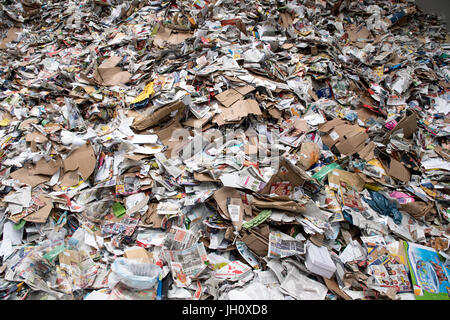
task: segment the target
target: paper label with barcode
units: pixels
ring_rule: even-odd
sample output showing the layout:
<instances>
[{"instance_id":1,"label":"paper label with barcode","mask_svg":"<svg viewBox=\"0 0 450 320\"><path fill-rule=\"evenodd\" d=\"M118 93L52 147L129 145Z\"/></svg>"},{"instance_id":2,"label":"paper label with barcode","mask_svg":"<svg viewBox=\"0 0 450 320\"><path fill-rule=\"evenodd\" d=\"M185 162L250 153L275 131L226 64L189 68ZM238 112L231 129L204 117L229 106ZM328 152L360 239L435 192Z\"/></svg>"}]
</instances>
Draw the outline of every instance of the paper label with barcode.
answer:
<instances>
[{"instance_id":1,"label":"paper label with barcode","mask_svg":"<svg viewBox=\"0 0 450 320\"><path fill-rule=\"evenodd\" d=\"M240 212L240 206L238 205L228 205L228 211L230 215L232 221L235 222L239 222Z\"/></svg>"},{"instance_id":2,"label":"paper label with barcode","mask_svg":"<svg viewBox=\"0 0 450 320\"><path fill-rule=\"evenodd\" d=\"M334 130L330 133L330 137L334 140L332 141L337 141L335 140L339 139L339 134L335 131Z\"/></svg>"}]
</instances>

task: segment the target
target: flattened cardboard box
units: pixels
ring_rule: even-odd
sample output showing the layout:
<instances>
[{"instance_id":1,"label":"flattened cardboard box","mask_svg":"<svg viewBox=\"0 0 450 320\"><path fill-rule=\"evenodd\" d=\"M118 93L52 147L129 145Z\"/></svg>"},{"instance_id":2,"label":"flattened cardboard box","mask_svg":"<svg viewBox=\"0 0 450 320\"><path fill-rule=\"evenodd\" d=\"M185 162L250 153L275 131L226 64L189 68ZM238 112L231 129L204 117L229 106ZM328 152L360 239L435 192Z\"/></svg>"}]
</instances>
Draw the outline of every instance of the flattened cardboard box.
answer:
<instances>
[{"instance_id":1,"label":"flattened cardboard box","mask_svg":"<svg viewBox=\"0 0 450 320\"><path fill-rule=\"evenodd\" d=\"M196 181L205 182L220 182L220 180L216 180L213 178L207 173L202 173L194 172L194 178Z\"/></svg>"},{"instance_id":2,"label":"flattened cardboard box","mask_svg":"<svg viewBox=\"0 0 450 320\"><path fill-rule=\"evenodd\" d=\"M35 167L31 170L29 171L34 175L38 175L38 174L51 176L57 172L63 165L61 158L58 157L55 161L55 159L51 159L50 161L46 161L43 157L36 163Z\"/></svg>"},{"instance_id":3,"label":"flattened cardboard box","mask_svg":"<svg viewBox=\"0 0 450 320\"><path fill-rule=\"evenodd\" d=\"M157 213L157 203L148 203L148 207L147 211L144 215L140 216L140 218L137 226L140 227L144 227L159 228L161 227L162 217L160 217ZM161 218L159 219L157 221L157 218Z\"/></svg>"},{"instance_id":4,"label":"flattened cardboard box","mask_svg":"<svg viewBox=\"0 0 450 320\"><path fill-rule=\"evenodd\" d=\"M23 30L21 28L17 28L13 27L9 29L5 38L1 41L0 45L0 49L6 49L7 47L6 45L11 42L17 39L17 33L19 33Z\"/></svg>"},{"instance_id":5,"label":"flattened cardboard box","mask_svg":"<svg viewBox=\"0 0 450 320\"><path fill-rule=\"evenodd\" d=\"M178 44L193 36L193 34L188 32L189 33L178 33L173 31L172 29L163 27L162 25L158 25L158 30L154 37L153 42L153 44L157 46L163 48L166 44L163 42L167 42L171 44Z\"/></svg>"},{"instance_id":6,"label":"flattened cardboard box","mask_svg":"<svg viewBox=\"0 0 450 320\"><path fill-rule=\"evenodd\" d=\"M371 141L360 150L357 153L359 154L360 158L365 160L368 161L369 161L375 158L375 150L376 146L374 142L372 141Z\"/></svg>"},{"instance_id":7,"label":"flattened cardboard box","mask_svg":"<svg viewBox=\"0 0 450 320\"><path fill-rule=\"evenodd\" d=\"M357 125L352 125L345 121L337 118L329 121L319 127L319 132L326 133L322 136L322 140L324 144L331 148L336 145L336 147L341 154L347 155L351 155L361 150L365 147L364 141L368 139L368 136L364 129Z\"/></svg>"},{"instance_id":8,"label":"flattened cardboard box","mask_svg":"<svg viewBox=\"0 0 450 320\"><path fill-rule=\"evenodd\" d=\"M220 103L226 107L229 107L242 98L248 93L256 89L253 86L247 85L246 86L229 89L219 94L215 97Z\"/></svg>"},{"instance_id":9,"label":"flattened cardboard box","mask_svg":"<svg viewBox=\"0 0 450 320\"><path fill-rule=\"evenodd\" d=\"M346 155L352 155L363 149L365 146L365 141L369 138L366 132L359 132L349 137L346 137L346 139L337 143L336 146L340 153Z\"/></svg>"},{"instance_id":10,"label":"flattened cardboard box","mask_svg":"<svg viewBox=\"0 0 450 320\"><path fill-rule=\"evenodd\" d=\"M243 118L248 116L249 114L258 115L262 115L261 111L256 100L249 99L245 100L241 100L235 103L229 108L221 108L223 117L226 122L233 121L239 121Z\"/></svg>"},{"instance_id":11,"label":"flattened cardboard box","mask_svg":"<svg viewBox=\"0 0 450 320\"><path fill-rule=\"evenodd\" d=\"M389 167L385 168L388 175L404 183L406 183L410 181L411 177L409 170L400 162L395 159L391 157Z\"/></svg>"},{"instance_id":12,"label":"flattened cardboard box","mask_svg":"<svg viewBox=\"0 0 450 320\"><path fill-rule=\"evenodd\" d=\"M29 222L40 223L45 223L47 220L54 206L52 200L44 195L40 196L39 195L39 199L46 203L45 204L45 205L36 212L33 213L25 217L24 220Z\"/></svg>"},{"instance_id":13,"label":"flattened cardboard box","mask_svg":"<svg viewBox=\"0 0 450 320\"><path fill-rule=\"evenodd\" d=\"M304 205L300 204L293 200L288 200L284 201L280 200L278 201L270 198L266 198L260 197L255 196L255 198L252 203L252 207L256 207L255 208L260 210L265 209L277 209L285 211L287 211L295 213L300 213L304 212L305 208Z\"/></svg>"}]
</instances>

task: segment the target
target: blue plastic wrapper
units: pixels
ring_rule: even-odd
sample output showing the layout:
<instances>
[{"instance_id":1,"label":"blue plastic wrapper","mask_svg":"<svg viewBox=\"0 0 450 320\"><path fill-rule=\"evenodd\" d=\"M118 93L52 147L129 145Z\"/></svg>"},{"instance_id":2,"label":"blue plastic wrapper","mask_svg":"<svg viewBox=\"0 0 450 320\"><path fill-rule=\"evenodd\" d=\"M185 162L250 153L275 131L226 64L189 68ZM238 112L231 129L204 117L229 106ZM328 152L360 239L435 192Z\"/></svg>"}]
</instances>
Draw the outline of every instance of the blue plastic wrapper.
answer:
<instances>
[{"instance_id":1,"label":"blue plastic wrapper","mask_svg":"<svg viewBox=\"0 0 450 320\"><path fill-rule=\"evenodd\" d=\"M330 88L329 87L325 87L318 90L317 89L316 94L319 99L322 98L330 98L332 97L332 93Z\"/></svg>"},{"instance_id":2,"label":"blue plastic wrapper","mask_svg":"<svg viewBox=\"0 0 450 320\"><path fill-rule=\"evenodd\" d=\"M355 121L358 117L357 113L353 111L349 111L351 112L346 112L344 118L347 120L351 121Z\"/></svg>"},{"instance_id":3,"label":"blue plastic wrapper","mask_svg":"<svg viewBox=\"0 0 450 320\"><path fill-rule=\"evenodd\" d=\"M145 100L132 104L131 107L137 110L140 109L144 108L148 105L149 101L149 99L145 99Z\"/></svg>"},{"instance_id":4,"label":"blue plastic wrapper","mask_svg":"<svg viewBox=\"0 0 450 320\"><path fill-rule=\"evenodd\" d=\"M403 10L401 10L391 15L390 18L389 18L392 23L393 24L397 22L399 20L406 15L405 11Z\"/></svg>"},{"instance_id":5,"label":"blue plastic wrapper","mask_svg":"<svg viewBox=\"0 0 450 320\"><path fill-rule=\"evenodd\" d=\"M401 224L402 216L398 209L391 203L390 203L388 199L378 192L370 190L369 191L372 199L367 199L363 197L363 199L372 209L376 211L380 214L384 216L388 216L392 218L397 225Z\"/></svg>"}]
</instances>

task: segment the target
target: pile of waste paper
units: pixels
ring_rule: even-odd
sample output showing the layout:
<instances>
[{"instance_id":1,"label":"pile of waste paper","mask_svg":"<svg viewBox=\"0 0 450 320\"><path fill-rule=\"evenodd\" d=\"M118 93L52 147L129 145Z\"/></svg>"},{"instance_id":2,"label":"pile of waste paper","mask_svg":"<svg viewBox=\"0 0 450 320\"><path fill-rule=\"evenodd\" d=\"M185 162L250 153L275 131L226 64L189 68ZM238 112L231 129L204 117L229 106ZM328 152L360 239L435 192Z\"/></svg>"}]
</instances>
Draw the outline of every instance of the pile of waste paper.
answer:
<instances>
[{"instance_id":1,"label":"pile of waste paper","mask_svg":"<svg viewBox=\"0 0 450 320\"><path fill-rule=\"evenodd\" d=\"M450 38L439 17L422 12L412 0L296 0L290 1L186 0L156 1L134 0L1 0L0 18L0 298L6 300L236 300L293 300L450 299Z\"/></svg>"}]
</instances>

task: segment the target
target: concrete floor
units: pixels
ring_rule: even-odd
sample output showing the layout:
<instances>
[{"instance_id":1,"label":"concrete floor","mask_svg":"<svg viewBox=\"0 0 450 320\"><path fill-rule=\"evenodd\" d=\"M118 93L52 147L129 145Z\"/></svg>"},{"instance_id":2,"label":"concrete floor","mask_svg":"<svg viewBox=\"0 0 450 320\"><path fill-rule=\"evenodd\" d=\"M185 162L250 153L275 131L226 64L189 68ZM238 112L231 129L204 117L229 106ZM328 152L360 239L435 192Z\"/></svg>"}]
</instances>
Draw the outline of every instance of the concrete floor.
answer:
<instances>
[{"instance_id":1,"label":"concrete floor","mask_svg":"<svg viewBox=\"0 0 450 320\"><path fill-rule=\"evenodd\" d=\"M445 18L447 29L450 33L450 0L416 0L416 3L422 11L426 12L433 13L440 15L445 16Z\"/></svg>"}]
</instances>

